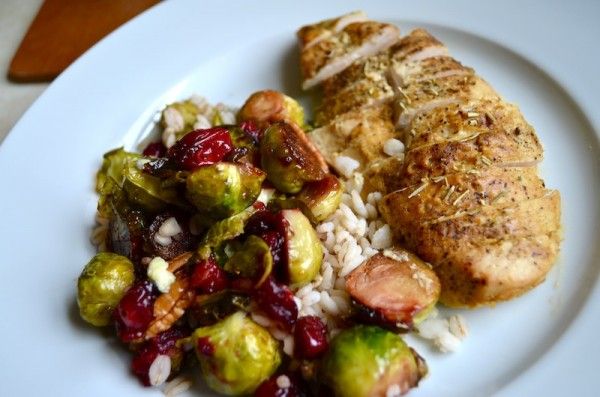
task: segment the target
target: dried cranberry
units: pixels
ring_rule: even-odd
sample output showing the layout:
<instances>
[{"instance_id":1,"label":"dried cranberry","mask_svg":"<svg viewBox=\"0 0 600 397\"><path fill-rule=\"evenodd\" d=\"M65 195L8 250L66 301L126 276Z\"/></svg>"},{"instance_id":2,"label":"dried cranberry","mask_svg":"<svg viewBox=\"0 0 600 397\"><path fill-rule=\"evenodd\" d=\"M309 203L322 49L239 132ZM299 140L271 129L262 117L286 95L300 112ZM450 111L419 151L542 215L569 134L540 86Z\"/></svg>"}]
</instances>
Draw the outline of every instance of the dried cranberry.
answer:
<instances>
[{"instance_id":1,"label":"dried cranberry","mask_svg":"<svg viewBox=\"0 0 600 397\"><path fill-rule=\"evenodd\" d=\"M166 153L167 149L162 142L158 141L159 142L153 142L147 145L142 154L145 156L154 157L164 157Z\"/></svg>"},{"instance_id":2,"label":"dried cranberry","mask_svg":"<svg viewBox=\"0 0 600 397\"><path fill-rule=\"evenodd\" d=\"M145 280L134 284L125 294L117 306L114 313L116 327L119 338L124 342L132 342L142 337L148 326L153 319L153 310L154 302L158 294L156 289L150 281Z\"/></svg>"},{"instance_id":3,"label":"dried cranberry","mask_svg":"<svg viewBox=\"0 0 600 397\"><path fill-rule=\"evenodd\" d=\"M259 211L252 216L245 227L246 234L253 234L259 236L269 245L275 266L275 274L279 280L284 280L287 278L285 274L287 267L287 248L285 244L285 234L286 222L280 212L267 211Z\"/></svg>"},{"instance_id":4,"label":"dried cranberry","mask_svg":"<svg viewBox=\"0 0 600 397\"><path fill-rule=\"evenodd\" d=\"M183 349L176 345L177 341L187 336L189 334L180 328L171 328L146 342L133 358L131 365L131 369L135 376L146 386L150 386L149 371L151 365L159 354L168 355L172 360L172 365L180 362L183 355ZM176 365L172 368L172 372L177 369Z\"/></svg>"},{"instance_id":5,"label":"dried cranberry","mask_svg":"<svg viewBox=\"0 0 600 397\"><path fill-rule=\"evenodd\" d=\"M254 296L255 300L259 307L269 318L277 323L279 327L290 332L293 328L298 316L298 310L291 291L286 285L277 283L273 277L269 277L255 292Z\"/></svg>"},{"instance_id":6,"label":"dried cranberry","mask_svg":"<svg viewBox=\"0 0 600 397\"><path fill-rule=\"evenodd\" d=\"M307 387L300 377L294 374L275 374L270 378L263 382L256 390L254 394L255 397L306 397L309 395Z\"/></svg>"},{"instance_id":7,"label":"dried cranberry","mask_svg":"<svg viewBox=\"0 0 600 397\"><path fill-rule=\"evenodd\" d=\"M197 351L203 355L206 356L213 356L215 352L215 348L214 346L210 341L208 337L201 337L197 339Z\"/></svg>"},{"instance_id":8,"label":"dried cranberry","mask_svg":"<svg viewBox=\"0 0 600 397\"><path fill-rule=\"evenodd\" d=\"M222 127L217 127L209 129L201 129L192 131L187 134L172 146L167 153L167 157L174 161L177 165L187 170L193 170L204 165L209 165L223 160L234 148L231 137L228 130Z\"/></svg>"},{"instance_id":9,"label":"dried cranberry","mask_svg":"<svg viewBox=\"0 0 600 397\"><path fill-rule=\"evenodd\" d=\"M305 316L298 319L294 331L294 342L295 350L294 355L299 358L310 359L314 359L319 357L326 352L328 348L327 333L327 328L318 316Z\"/></svg>"},{"instance_id":10,"label":"dried cranberry","mask_svg":"<svg viewBox=\"0 0 600 397\"><path fill-rule=\"evenodd\" d=\"M262 130L258 127L257 123L252 120L249 119L244 121L240 124L240 128L244 131L244 133L252 138L255 143L259 143L261 136L262 138Z\"/></svg>"},{"instance_id":11,"label":"dried cranberry","mask_svg":"<svg viewBox=\"0 0 600 397\"><path fill-rule=\"evenodd\" d=\"M191 286L199 289L201 293L205 293L208 294L220 291L228 287L229 281L226 273L217 263L215 259L211 256L208 260L203 260L197 263L194 268L191 279Z\"/></svg>"},{"instance_id":12,"label":"dried cranberry","mask_svg":"<svg viewBox=\"0 0 600 397\"><path fill-rule=\"evenodd\" d=\"M168 261L191 249L194 244L194 240L188 228L189 221L185 218L181 216L177 216L169 212L156 215L150 226L146 238L147 245L151 247L152 255L159 256ZM175 218L181 231L179 233L169 237L163 236L157 236L161 227L169 218Z\"/></svg>"}]
</instances>

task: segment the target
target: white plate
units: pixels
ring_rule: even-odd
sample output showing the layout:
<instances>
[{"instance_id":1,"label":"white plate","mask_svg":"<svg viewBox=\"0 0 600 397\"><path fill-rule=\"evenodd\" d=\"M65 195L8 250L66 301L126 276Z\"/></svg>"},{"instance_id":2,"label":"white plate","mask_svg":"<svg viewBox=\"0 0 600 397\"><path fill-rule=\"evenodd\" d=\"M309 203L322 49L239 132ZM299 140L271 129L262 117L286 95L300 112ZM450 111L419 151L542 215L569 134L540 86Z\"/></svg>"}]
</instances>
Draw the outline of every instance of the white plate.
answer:
<instances>
[{"instance_id":1,"label":"white plate","mask_svg":"<svg viewBox=\"0 0 600 397\"><path fill-rule=\"evenodd\" d=\"M93 251L88 239L93 223L96 197L93 192L93 176L103 152L120 145L134 146L157 110L165 103L197 91L215 101L238 104L252 91L270 86L300 96L294 31L299 25L355 9L365 9L371 17L398 23L406 33L410 27L424 26L440 37L458 59L473 67L508 99L519 104L527 119L534 125L545 147L545 159L541 168L548 186L562 191L565 236L559 261L544 284L522 298L490 308L464 312L472 331L457 354L441 355L410 339L430 364L431 374L411 396L473 396L592 395L600 389L597 361L600 354L599 329L598 245L600 230L599 93L597 40L600 30L595 18L600 14L599 2L580 2L577 7L557 2L508 2L482 3L429 1L425 4L376 1L363 4L351 1L255 2L211 2L167 1L123 27L92 49L59 78L29 110L0 147L0 205L3 222L0 243L2 269L0 333L0 356L4 361L0 375L3 395L105 395L150 396L160 392L142 388L128 373L129 358L112 338L81 324L74 301L76 278Z\"/></svg>"}]
</instances>

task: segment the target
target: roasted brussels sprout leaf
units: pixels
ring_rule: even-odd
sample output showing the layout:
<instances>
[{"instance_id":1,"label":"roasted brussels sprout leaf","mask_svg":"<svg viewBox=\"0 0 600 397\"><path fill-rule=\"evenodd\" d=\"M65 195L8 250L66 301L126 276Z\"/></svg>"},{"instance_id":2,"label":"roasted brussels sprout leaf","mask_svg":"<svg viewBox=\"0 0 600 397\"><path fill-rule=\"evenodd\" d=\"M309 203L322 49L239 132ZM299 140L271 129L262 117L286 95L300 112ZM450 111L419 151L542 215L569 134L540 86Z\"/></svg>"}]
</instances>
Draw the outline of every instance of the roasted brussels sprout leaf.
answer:
<instances>
[{"instance_id":1,"label":"roasted brussels sprout leaf","mask_svg":"<svg viewBox=\"0 0 600 397\"><path fill-rule=\"evenodd\" d=\"M169 205L173 205L186 208L186 204L180 199L176 188L167 188L162 185L161 179L143 172L138 167L137 160L128 160L125 165L123 187L129 202L140 207L149 212L159 212Z\"/></svg>"},{"instance_id":2,"label":"roasted brussels sprout leaf","mask_svg":"<svg viewBox=\"0 0 600 397\"><path fill-rule=\"evenodd\" d=\"M213 249L217 248L224 242L232 239L244 233L244 227L246 223L257 210L251 206L241 212L225 219L216 222L209 228L198 249L197 252L200 259L207 259L210 255Z\"/></svg>"},{"instance_id":3,"label":"roasted brussels sprout leaf","mask_svg":"<svg viewBox=\"0 0 600 397\"><path fill-rule=\"evenodd\" d=\"M260 384L274 373L281 361L278 342L273 338L267 330L252 321L242 312L237 312L213 325L199 328L194 331L191 338L198 359L200 363L202 374L209 387L218 392L228 395L246 395L252 393Z\"/></svg>"},{"instance_id":4,"label":"roasted brussels sprout leaf","mask_svg":"<svg viewBox=\"0 0 600 397\"><path fill-rule=\"evenodd\" d=\"M290 285L298 285L307 283L313 280L320 270L323 254L321 244L316 233L308 219L304 216L300 210L294 209L290 210L282 210L281 213L287 224L286 233L287 249L288 253L287 270Z\"/></svg>"},{"instance_id":5,"label":"roasted brussels sprout leaf","mask_svg":"<svg viewBox=\"0 0 600 397\"><path fill-rule=\"evenodd\" d=\"M188 176L186 184L186 196L195 206L198 211L212 218L221 219L238 213L253 203L260 193L262 183L265 177L264 173L258 169L248 164L219 163L198 168Z\"/></svg>"},{"instance_id":6,"label":"roasted brussels sprout leaf","mask_svg":"<svg viewBox=\"0 0 600 397\"><path fill-rule=\"evenodd\" d=\"M283 122L277 122L266 129L262 138L260 146L261 161L262 167L267 173L267 178L276 188L285 193L296 193L301 190L305 182L321 180L325 177L328 167L320 154L307 139L303 131L296 126Z\"/></svg>"},{"instance_id":7,"label":"roasted brussels sprout leaf","mask_svg":"<svg viewBox=\"0 0 600 397\"><path fill-rule=\"evenodd\" d=\"M125 293L133 284L135 279L134 266L128 258L112 253L103 252L96 255L88 262L78 279L77 301L81 317L87 322L95 326L105 326L109 324L114 310Z\"/></svg>"},{"instance_id":8,"label":"roasted brussels sprout leaf","mask_svg":"<svg viewBox=\"0 0 600 397\"><path fill-rule=\"evenodd\" d=\"M427 374L427 368L425 362L414 350L408 347L399 335L375 326L358 325L340 332L332 341L329 350L324 358L320 370L321 379L331 388L336 397L359 397L386 396L391 387L403 395L411 388L417 386L421 378Z\"/></svg>"},{"instance_id":9,"label":"roasted brussels sprout leaf","mask_svg":"<svg viewBox=\"0 0 600 397\"><path fill-rule=\"evenodd\" d=\"M214 324L232 314L239 311L247 311L250 304L250 297L230 290L226 290L207 295L201 295L197 296L194 303L188 310L187 317L190 327L195 328Z\"/></svg>"},{"instance_id":10,"label":"roasted brussels sprout leaf","mask_svg":"<svg viewBox=\"0 0 600 397\"><path fill-rule=\"evenodd\" d=\"M333 174L327 174L324 178L318 181L311 182L307 182L296 197L310 209L316 221L321 222L335 212L340 205L343 191L342 183Z\"/></svg>"},{"instance_id":11,"label":"roasted brussels sprout leaf","mask_svg":"<svg viewBox=\"0 0 600 397\"><path fill-rule=\"evenodd\" d=\"M240 277L256 280L256 286L260 286L271 273L273 265L273 260L269 245L258 236L250 235L243 244L228 260L224 267L226 271Z\"/></svg>"},{"instance_id":12,"label":"roasted brussels sprout leaf","mask_svg":"<svg viewBox=\"0 0 600 397\"><path fill-rule=\"evenodd\" d=\"M96 176L96 191L99 195L98 206L99 213L105 218L109 218L111 214L111 209L109 203L111 196L119 193L123 184L125 172L125 168L129 160L137 160L142 157L138 154L126 152L123 148L118 148L104 154L102 165Z\"/></svg>"},{"instance_id":13,"label":"roasted brussels sprout leaf","mask_svg":"<svg viewBox=\"0 0 600 397\"><path fill-rule=\"evenodd\" d=\"M270 123L281 121L293 122L300 127L304 127L304 111L301 105L292 98L280 92L271 90L263 90L252 94L246 101L238 113L238 121L252 120L260 126L264 128Z\"/></svg>"},{"instance_id":14,"label":"roasted brussels sprout leaf","mask_svg":"<svg viewBox=\"0 0 600 397\"><path fill-rule=\"evenodd\" d=\"M374 255L346 277L346 288L352 299L357 309L357 316L364 322L373 323L403 330L411 329L413 325L423 320L431 311L437 302L440 294L440 283L436 275L430 267L414 255L404 250L397 249L388 252L388 256L381 254Z\"/></svg>"}]
</instances>

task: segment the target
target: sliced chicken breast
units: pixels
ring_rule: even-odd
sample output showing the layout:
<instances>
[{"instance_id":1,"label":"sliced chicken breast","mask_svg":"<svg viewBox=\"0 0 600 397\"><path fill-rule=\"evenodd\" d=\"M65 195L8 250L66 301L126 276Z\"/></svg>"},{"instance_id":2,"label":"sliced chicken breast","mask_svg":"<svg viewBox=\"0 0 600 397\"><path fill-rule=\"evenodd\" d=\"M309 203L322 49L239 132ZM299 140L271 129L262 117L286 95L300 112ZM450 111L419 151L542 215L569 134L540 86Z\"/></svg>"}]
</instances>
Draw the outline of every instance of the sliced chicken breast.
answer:
<instances>
[{"instance_id":1,"label":"sliced chicken breast","mask_svg":"<svg viewBox=\"0 0 600 397\"><path fill-rule=\"evenodd\" d=\"M351 23L363 22L368 20L367 15L362 11L355 11L336 18L325 20L316 24L308 25L303 27L298 30L297 35L301 49L306 49L329 37L342 30Z\"/></svg>"},{"instance_id":2,"label":"sliced chicken breast","mask_svg":"<svg viewBox=\"0 0 600 397\"><path fill-rule=\"evenodd\" d=\"M522 201L529 200L543 196L547 192L543 182L537 174L537 170L533 167L524 169L491 167L485 170L466 173L457 173L426 180L417 184L396 191L385 196L382 205L391 208L395 215L395 219L417 219L421 222L437 219L454 215L458 212L468 212L479 209L483 206L491 206L499 208L506 207Z\"/></svg>"},{"instance_id":3,"label":"sliced chicken breast","mask_svg":"<svg viewBox=\"0 0 600 397\"><path fill-rule=\"evenodd\" d=\"M388 24L370 21L350 23L340 31L307 48L302 49L300 62L303 81L302 85L303 89L309 89L347 68L355 61L371 56L390 47L399 39L399 31L396 26Z\"/></svg>"}]
</instances>

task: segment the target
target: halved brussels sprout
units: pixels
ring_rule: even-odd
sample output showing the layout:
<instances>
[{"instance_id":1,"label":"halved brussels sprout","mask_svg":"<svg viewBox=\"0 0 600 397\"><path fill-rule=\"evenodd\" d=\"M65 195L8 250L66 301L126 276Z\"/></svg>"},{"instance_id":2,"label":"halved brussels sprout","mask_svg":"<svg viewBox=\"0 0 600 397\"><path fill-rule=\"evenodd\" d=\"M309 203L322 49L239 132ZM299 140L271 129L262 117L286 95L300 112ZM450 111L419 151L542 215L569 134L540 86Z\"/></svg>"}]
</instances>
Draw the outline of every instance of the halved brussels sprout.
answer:
<instances>
[{"instance_id":1,"label":"halved brussels sprout","mask_svg":"<svg viewBox=\"0 0 600 397\"><path fill-rule=\"evenodd\" d=\"M209 387L220 393L228 395L245 395L253 393L258 386L275 372L281 362L278 342L273 338L267 330L255 323L242 312L237 312L216 324L196 329L191 338L198 359L200 363L203 376Z\"/></svg>"},{"instance_id":2,"label":"halved brussels sprout","mask_svg":"<svg viewBox=\"0 0 600 397\"><path fill-rule=\"evenodd\" d=\"M210 255L213 249L218 247L227 240L230 240L244 233L244 227L247 222L257 210L253 207L248 207L243 211L228 218L219 221L213 224L208 230L204 238L197 251L198 255L200 259L207 259Z\"/></svg>"},{"instance_id":3,"label":"halved brussels sprout","mask_svg":"<svg viewBox=\"0 0 600 397\"><path fill-rule=\"evenodd\" d=\"M103 252L94 256L84 268L78 280L77 302L79 307L81 317L87 322L95 326L105 326L109 324L114 310L125 293L135 283L134 264L127 257L111 253Z\"/></svg>"},{"instance_id":4,"label":"halved brussels sprout","mask_svg":"<svg viewBox=\"0 0 600 397\"><path fill-rule=\"evenodd\" d=\"M102 166L98 171L96 175L96 191L99 195L98 206L98 210L101 215L106 218L110 218L111 210L109 203L111 196L119 193L123 184L125 172L124 171L129 160L136 160L142 158L139 154L127 152L122 148L118 148L110 151L104 154Z\"/></svg>"},{"instance_id":5,"label":"halved brussels sprout","mask_svg":"<svg viewBox=\"0 0 600 397\"><path fill-rule=\"evenodd\" d=\"M301 105L292 98L280 92L271 90L264 90L253 93L246 101L238 113L238 121L252 120L261 126L264 127L273 122L282 121L292 122L300 127L304 127L304 111Z\"/></svg>"},{"instance_id":6,"label":"halved brussels sprout","mask_svg":"<svg viewBox=\"0 0 600 397\"><path fill-rule=\"evenodd\" d=\"M301 201L306 204L311 211L316 220L320 222L324 220L336 211L341 202L343 187L341 182L333 174L327 174L324 178L318 181L306 183L301 191L298 193L297 198Z\"/></svg>"},{"instance_id":7,"label":"halved brussels sprout","mask_svg":"<svg viewBox=\"0 0 600 397\"><path fill-rule=\"evenodd\" d=\"M165 187L159 178L143 172L138 167L137 160L131 159L125 162L123 188L129 201L134 204L139 206L148 211L157 213L169 205L175 205L181 207L185 207L185 205L179 197L177 190L173 187Z\"/></svg>"},{"instance_id":8,"label":"halved brussels sprout","mask_svg":"<svg viewBox=\"0 0 600 397\"><path fill-rule=\"evenodd\" d=\"M350 295L355 306L357 315L362 321L404 330L412 329L413 325L425 319L434 307L439 297L441 288L440 283L434 271L420 259L407 251L398 248L394 250L387 250L382 254L374 255L348 275L346 279L346 289Z\"/></svg>"},{"instance_id":9,"label":"halved brussels sprout","mask_svg":"<svg viewBox=\"0 0 600 397\"><path fill-rule=\"evenodd\" d=\"M254 235L250 235L239 249L232 255L224 266L226 271L240 277L256 280L256 286L260 286L271 273L273 265L273 258L271 254L270 248L264 240Z\"/></svg>"},{"instance_id":10,"label":"halved brussels sprout","mask_svg":"<svg viewBox=\"0 0 600 397\"><path fill-rule=\"evenodd\" d=\"M321 244L319 239L309 220L297 209L283 210L280 212L287 224L286 231L286 236L288 255L287 268L290 285L296 285L303 284L312 281L319 272L321 266L323 255Z\"/></svg>"},{"instance_id":11,"label":"halved brussels sprout","mask_svg":"<svg viewBox=\"0 0 600 397\"><path fill-rule=\"evenodd\" d=\"M238 213L246 208L254 202L260 193L262 183L265 177L264 173L258 169L248 164L217 163L198 168L188 176L186 184L186 198L196 206L197 210L212 218L221 219Z\"/></svg>"},{"instance_id":12,"label":"halved brussels sprout","mask_svg":"<svg viewBox=\"0 0 600 397\"><path fill-rule=\"evenodd\" d=\"M383 396L389 395L388 391L395 389L396 395L405 393L411 388L417 386L420 380L427 372L427 366L421 357L412 349L408 347L399 335L375 326L358 325L340 332L332 341L329 350L324 358L320 370L322 379L333 391L336 397L360 397Z\"/></svg>"},{"instance_id":13,"label":"halved brussels sprout","mask_svg":"<svg viewBox=\"0 0 600 397\"><path fill-rule=\"evenodd\" d=\"M321 155L308 140L302 130L295 126L284 122L277 122L266 129L260 144L261 161L262 167L267 173L267 179L279 190L286 193L296 193L301 190L305 182L320 180L324 178L328 170L326 163Z\"/></svg>"}]
</instances>

